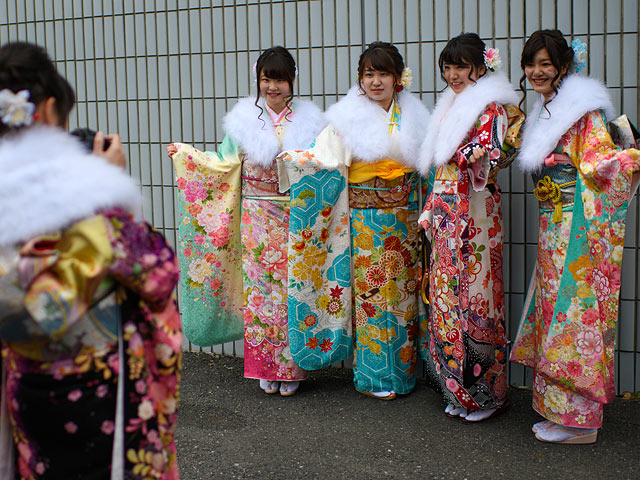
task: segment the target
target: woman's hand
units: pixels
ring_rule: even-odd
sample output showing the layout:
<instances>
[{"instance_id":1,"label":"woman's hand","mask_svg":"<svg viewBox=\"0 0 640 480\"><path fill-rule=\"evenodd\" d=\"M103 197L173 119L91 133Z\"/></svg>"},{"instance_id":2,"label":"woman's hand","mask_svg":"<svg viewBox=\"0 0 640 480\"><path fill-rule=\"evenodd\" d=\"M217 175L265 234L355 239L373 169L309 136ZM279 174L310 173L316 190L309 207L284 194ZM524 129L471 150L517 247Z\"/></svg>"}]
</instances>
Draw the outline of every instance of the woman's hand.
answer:
<instances>
[{"instance_id":1,"label":"woman's hand","mask_svg":"<svg viewBox=\"0 0 640 480\"><path fill-rule=\"evenodd\" d=\"M486 149L482 147L476 147L478 146L474 147L471 155L468 160L470 164L473 164L482 159L486 154Z\"/></svg>"},{"instance_id":2,"label":"woman's hand","mask_svg":"<svg viewBox=\"0 0 640 480\"><path fill-rule=\"evenodd\" d=\"M115 134L105 136L111 142L107 150L104 150L105 137L102 132L97 132L94 138L93 153L107 159L108 162L124 169L126 166L126 158L119 135Z\"/></svg>"},{"instance_id":3,"label":"woman's hand","mask_svg":"<svg viewBox=\"0 0 640 480\"><path fill-rule=\"evenodd\" d=\"M561 163L572 163L570 157L564 154L554 153L550 153L545 159L545 165L548 167L552 167L557 165Z\"/></svg>"},{"instance_id":4,"label":"woman's hand","mask_svg":"<svg viewBox=\"0 0 640 480\"><path fill-rule=\"evenodd\" d=\"M177 153L178 149L173 143L171 143L167 145L167 153L170 158L171 158Z\"/></svg>"}]
</instances>

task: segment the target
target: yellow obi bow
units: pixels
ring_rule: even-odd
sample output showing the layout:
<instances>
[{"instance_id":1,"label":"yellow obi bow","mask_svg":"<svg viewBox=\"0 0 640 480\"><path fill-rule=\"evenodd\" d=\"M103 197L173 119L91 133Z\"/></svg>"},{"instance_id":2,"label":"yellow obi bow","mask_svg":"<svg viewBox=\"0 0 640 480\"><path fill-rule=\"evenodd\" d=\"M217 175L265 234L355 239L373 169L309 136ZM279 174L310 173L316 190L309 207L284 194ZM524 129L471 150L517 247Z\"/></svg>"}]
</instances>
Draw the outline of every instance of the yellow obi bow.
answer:
<instances>
[{"instance_id":1,"label":"yellow obi bow","mask_svg":"<svg viewBox=\"0 0 640 480\"><path fill-rule=\"evenodd\" d=\"M354 184L366 182L376 177L379 177L385 180L393 180L402 176L415 170L392 160L385 159L375 163L357 162L352 163L349 169L349 183Z\"/></svg>"},{"instance_id":2,"label":"yellow obi bow","mask_svg":"<svg viewBox=\"0 0 640 480\"><path fill-rule=\"evenodd\" d=\"M553 222L558 223L562 221L562 211L563 207L562 200L562 193L561 188L575 184L577 181L572 181L560 184L553 181L549 176L546 176L537 182L534 192L535 198L542 202L549 200L555 205L553 218Z\"/></svg>"}]
</instances>

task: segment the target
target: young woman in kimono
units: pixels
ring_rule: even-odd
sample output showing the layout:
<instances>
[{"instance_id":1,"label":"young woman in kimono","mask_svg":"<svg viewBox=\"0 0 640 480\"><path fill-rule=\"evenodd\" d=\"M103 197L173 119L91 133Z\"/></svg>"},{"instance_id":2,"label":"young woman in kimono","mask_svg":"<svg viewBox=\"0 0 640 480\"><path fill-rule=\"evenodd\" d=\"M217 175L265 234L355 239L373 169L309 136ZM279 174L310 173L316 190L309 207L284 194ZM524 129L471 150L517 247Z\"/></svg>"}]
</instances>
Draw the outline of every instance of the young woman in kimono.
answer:
<instances>
[{"instance_id":1,"label":"young woman in kimono","mask_svg":"<svg viewBox=\"0 0 640 480\"><path fill-rule=\"evenodd\" d=\"M517 96L505 76L494 72L501 64L496 49L485 49L485 44L476 34L466 33L450 40L439 57L441 76L448 88L438 101L431 117L420 155L420 170L431 177L432 188L419 221L431 246L426 285L430 314L426 326L425 358L434 381L442 392L446 404L445 413L451 417L460 417L466 422L478 422L502 413L507 407L505 306L502 270L503 226L500 189L496 181L498 170L508 164L503 153L503 144L516 142L518 127L525 117L515 106Z\"/></svg>"},{"instance_id":2,"label":"young woman in kimono","mask_svg":"<svg viewBox=\"0 0 640 480\"><path fill-rule=\"evenodd\" d=\"M534 32L524 46L520 64L524 72L520 84L524 94L524 77L539 95L528 116L518 157L519 163L525 171L531 172L535 186L534 195L540 201L538 255L518 334L511 353L511 360L534 368L533 408L546 419L532 428L540 441L562 443L593 443L602 424L603 404L611 401L614 395L614 354L627 204L629 199L631 177L640 159L640 151L634 149L620 150L612 141L606 127L607 118L612 119L613 109L605 87L599 81L574 74L586 61L586 47L578 41L574 41L575 52L557 29Z\"/></svg>"},{"instance_id":3,"label":"young woman in kimono","mask_svg":"<svg viewBox=\"0 0 640 480\"><path fill-rule=\"evenodd\" d=\"M293 98L293 88L297 70L292 55L284 47L272 47L262 53L254 66L258 87L257 98L242 98L223 120L227 134L217 153L200 152L185 144L169 144L168 151L176 168L181 197L182 217L181 243L184 290L195 297L185 297L185 314L202 329L213 328L223 320L214 315L213 323L195 308L213 300L227 312L227 307L236 303L244 321L244 377L259 379L261 388L268 394L293 395L306 374L291 358L288 339L287 272L287 244L289 224L289 196L286 175L274 159L284 149L307 149L325 124L322 112L312 102Z\"/></svg>"},{"instance_id":4,"label":"young woman in kimono","mask_svg":"<svg viewBox=\"0 0 640 480\"><path fill-rule=\"evenodd\" d=\"M343 99L328 109L326 115L330 124L317 139L313 148L305 152L287 152L286 161L292 183L292 206L305 205L299 216L309 210L308 201L314 202L321 211L316 220L311 221L303 231L291 231L290 243L303 243L307 230L310 241L314 241L316 230L329 259L336 252L336 245L328 246L333 238L344 238L346 243L337 252L346 252L327 269L315 265L309 276L305 271L293 272L293 280L307 296L299 323L301 335L307 335L300 357L312 358L323 344L328 355L336 349L336 338L328 333L334 324L344 323L341 341L351 343L351 314L355 328L354 384L357 391L379 399L389 400L412 391L415 385L416 345L418 318L418 285L420 277L418 230L417 225L420 177L416 169L416 158L429 113L417 98L403 88L410 83L410 73L396 47L388 43L374 42L361 54L358 65L358 82ZM312 188L312 180L322 178L330 165L341 171L342 180L323 188ZM307 333L325 322L328 328L316 335ZM341 189L341 199L333 203L326 198ZM293 174L306 169L303 174L294 187ZM351 346L340 345L345 353L351 350ZM311 319L309 330L304 321Z\"/></svg>"},{"instance_id":5,"label":"young woman in kimono","mask_svg":"<svg viewBox=\"0 0 640 480\"><path fill-rule=\"evenodd\" d=\"M177 480L178 472L174 440L181 361L181 322L172 295L180 273L172 250L161 235L144 222L135 221L131 212L140 210L139 189L120 167L108 164L100 155L119 165L125 158L118 137L111 137L112 143L103 156L102 140L96 141L93 156L74 138L63 131L76 98L43 49L27 43L12 43L0 48L0 276L0 341L2 346L0 424L0 478L44 479L135 478L142 476Z\"/></svg>"}]
</instances>

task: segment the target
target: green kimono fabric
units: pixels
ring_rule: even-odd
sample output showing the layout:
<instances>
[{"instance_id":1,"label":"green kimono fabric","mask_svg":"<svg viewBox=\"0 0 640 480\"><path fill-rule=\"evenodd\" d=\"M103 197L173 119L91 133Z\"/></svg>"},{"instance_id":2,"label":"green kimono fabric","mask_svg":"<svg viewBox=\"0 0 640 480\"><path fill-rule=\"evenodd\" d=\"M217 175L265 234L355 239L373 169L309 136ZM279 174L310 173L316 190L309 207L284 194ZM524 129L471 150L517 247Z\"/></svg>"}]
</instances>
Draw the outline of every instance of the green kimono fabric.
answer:
<instances>
[{"instance_id":1,"label":"green kimono fabric","mask_svg":"<svg viewBox=\"0 0 640 480\"><path fill-rule=\"evenodd\" d=\"M243 339L242 309L243 303L242 264L240 231L241 209L241 158L235 143L227 136L217 152L202 152L186 144L175 144L179 150L173 157L177 180L179 207L178 219L179 242L177 246L182 274L180 282L181 306L184 333L191 342L199 346L208 346Z\"/></svg>"}]
</instances>

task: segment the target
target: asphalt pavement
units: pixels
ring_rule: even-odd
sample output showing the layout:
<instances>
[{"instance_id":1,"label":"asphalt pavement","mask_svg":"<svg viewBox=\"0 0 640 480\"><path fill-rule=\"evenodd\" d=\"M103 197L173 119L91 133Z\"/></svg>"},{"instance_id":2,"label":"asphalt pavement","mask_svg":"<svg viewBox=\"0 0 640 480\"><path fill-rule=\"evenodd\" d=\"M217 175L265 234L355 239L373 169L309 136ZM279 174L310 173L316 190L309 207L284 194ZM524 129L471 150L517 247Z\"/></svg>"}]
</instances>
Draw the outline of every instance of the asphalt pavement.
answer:
<instances>
[{"instance_id":1,"label":"asphalt pavement","mask_svg":"<svg viewBox=\"0 0 640 480\"><path fill-rule=\"evenodd\" d=\"M178 458L182 480L239 479L470 479L563 479L637 479L640 475L640 401L617 398L605 408L605 419L596 444L583 446L555 445L538 442L531 431L531 425L541 419L531 408L531 392L510 388L511 408L502 416L477 424L465 424L444 415L440 397L421 380L412 394L390 401L375 400L358 393L353 388L351 370L334 368L312 372L295 396L266 395L259 388L257 381L243 378L243 359L200 353L185 353L177 436Z\"/></svg>"}]
</instances>

